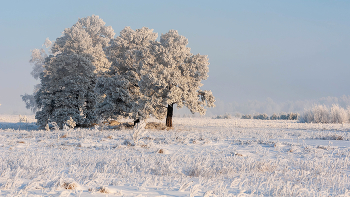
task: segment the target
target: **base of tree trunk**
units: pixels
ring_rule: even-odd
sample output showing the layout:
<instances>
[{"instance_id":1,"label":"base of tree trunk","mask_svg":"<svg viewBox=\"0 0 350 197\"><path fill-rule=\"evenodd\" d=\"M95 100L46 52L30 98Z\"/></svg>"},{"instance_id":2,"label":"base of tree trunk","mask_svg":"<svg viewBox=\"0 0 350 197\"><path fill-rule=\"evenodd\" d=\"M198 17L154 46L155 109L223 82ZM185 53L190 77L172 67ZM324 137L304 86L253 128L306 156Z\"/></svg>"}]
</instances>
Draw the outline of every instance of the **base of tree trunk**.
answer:
<instances>
[{"instance_id":1,"label":"base of tree trunk","mask_svg":"<svg viewBox=\"0 0 350 197\"><path fill-rule=\"evenodd\" d=\"M167 117L166 120L166 126L168 127L172 127L172 117Z\"/></svg>"},{"instance_id":2,"label":"base of tree trunk","mask_svg":"<svg viewBox=\"0 0 350 197\"><path fill-rule=\"evenodd\" d=\"M168 104L167 110L166 125L168 127L172 127L172 123L173 109L173 104L169 105Z\"/></svg>"}]
</instances>

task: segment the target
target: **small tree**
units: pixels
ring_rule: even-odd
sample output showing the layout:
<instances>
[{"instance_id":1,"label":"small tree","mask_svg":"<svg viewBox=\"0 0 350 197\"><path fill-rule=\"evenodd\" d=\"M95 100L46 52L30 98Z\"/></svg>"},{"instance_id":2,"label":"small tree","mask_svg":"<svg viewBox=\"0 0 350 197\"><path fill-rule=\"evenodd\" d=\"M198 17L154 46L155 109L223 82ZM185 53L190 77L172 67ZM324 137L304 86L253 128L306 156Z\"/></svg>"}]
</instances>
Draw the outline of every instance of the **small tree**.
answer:
<instances>
[{"instance_id":1,"label":"small tree","mask_svg":"<svg viewBox=\"0 0 350 197\"><path fill-rule=\"evenodd\" d=\"M141 78L139 84L141 93L145 96L141 98L139 104L140 108L144 110L158 118L162 118L166 115L166 123L167 127L172 127L173 107L175 103L179 109L185 106L193 113L198 112L203 115L206 111L204 106L210 107L214 107L215 99L211 92L200 90L202 85L201 81L207 79L209 69L208 57L199 54L195 55L190 53L190 48L186 47L188 40L183 36L179 35L176 30L171 30L167 33L162 35L159 42L154 42L150 49L139 52L142 58L140 70Z\"/></svg>"}]
</instances>

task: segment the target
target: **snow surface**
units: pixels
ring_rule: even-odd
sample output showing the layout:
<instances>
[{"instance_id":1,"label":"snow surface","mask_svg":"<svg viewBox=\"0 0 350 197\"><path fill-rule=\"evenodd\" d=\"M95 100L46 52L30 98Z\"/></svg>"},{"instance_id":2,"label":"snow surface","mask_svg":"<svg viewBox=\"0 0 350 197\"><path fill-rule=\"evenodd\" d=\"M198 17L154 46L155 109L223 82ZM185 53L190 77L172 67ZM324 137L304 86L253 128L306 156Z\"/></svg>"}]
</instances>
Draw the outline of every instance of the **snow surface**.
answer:
<instances>
[{"instance_id":1,"label":"snow surface","mask_svg":"<svg viewBox=\"0 0 350 197\"><path fill-rule=\"evenodd\" d=\"M27 122L19 122L19 116L0 115L0 196L155 196L346 196L350 194L350 160L350 124L320 124L298 123L294 121L268 120L217 119L201 118L174 118L174 130L145 130L141 132L135 129L114 130L107 127L97 127L88 129L60 130L38 130L33 116L27 116Z\"/></svg>"}]
</instances>

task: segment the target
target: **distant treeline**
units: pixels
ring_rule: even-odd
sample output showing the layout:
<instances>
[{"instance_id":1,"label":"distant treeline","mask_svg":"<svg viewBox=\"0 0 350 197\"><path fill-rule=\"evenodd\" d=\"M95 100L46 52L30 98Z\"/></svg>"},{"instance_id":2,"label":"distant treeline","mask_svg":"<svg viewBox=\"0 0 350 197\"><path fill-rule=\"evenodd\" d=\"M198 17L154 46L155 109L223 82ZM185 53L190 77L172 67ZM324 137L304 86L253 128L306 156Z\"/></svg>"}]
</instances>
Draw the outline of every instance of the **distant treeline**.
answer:
<instances>
[{"instance_id":1,"label":"distant treeline","mask_svg":"<svg viewBox=\"0 0 350 197\"><path fill-rule=\"evenodd\" d=\"M236 114L235 116L236 118L247 119L252 119L269 120L298 120L299 114L297 113L279 114L275 114L275 113L271 116L269 117L265 112L264 114L260 114L252 116L253 115L248 114L244 115ZM229 114L224 114L226 115L219 115L213 118L216 119L230 119L233 117Z\"/></svg>"},{"instance_id":2,"label":"distant treeline","mask_svg":"<svg viewBox=\"0 0 350 197\"><path fill-rule=\"evenodd\" d=\"M298 120L302 123L350 123L350 106L343 108L338 105L334 105L330 108L324 105L315 105L313 108L304 110L301 116L297 113L293 113L293 112L286 114L285 113L279 114L274 113L270 118L266 113L254 115L253 116L249 114L244 115L236 114L235 116L236 118L247 119L271 120ZM224 115L220 115L215 117L215 119L230 119L232 118L230 114L226 114Z\"/></svg>"},{"instance_id":3,"label":"distant treeline","mask_svg":"<svg viewBox=\"0 0 350 197\"><path fill-rule=\"evenodd\" d=\"M300 118L300 122L309 123L346 123L350 122L350 106L346 107L348 108L343 108L338 105L334 105L330 108L324 105L317 105L312 108L313 109L307 110L306 110Z\"/></svg>"},{"instance_id":4,"label":"distant treeline","mask_svg":"<svg viewBox=\"0 0 350 197\"><path fill-rule=\"evenodd\" d=\"M241 119L252 119L269 120L298 120L299 114L297 113L279 114L279 115L274 113L273 115L269 117L265 112L264 114L260 114L252 116L248 114L241 117Z\"/></svg>"}]
</instances>

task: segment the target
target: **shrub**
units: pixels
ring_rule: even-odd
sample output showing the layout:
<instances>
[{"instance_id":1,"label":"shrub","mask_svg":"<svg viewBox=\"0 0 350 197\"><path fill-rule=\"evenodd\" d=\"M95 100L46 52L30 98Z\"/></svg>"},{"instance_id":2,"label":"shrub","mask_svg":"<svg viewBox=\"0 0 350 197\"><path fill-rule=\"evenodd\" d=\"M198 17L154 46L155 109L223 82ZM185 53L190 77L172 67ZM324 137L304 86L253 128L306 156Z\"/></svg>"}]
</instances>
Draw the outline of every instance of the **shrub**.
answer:
<instances>
[{"instance_id":1,"label":"shrub","mask_svg":"<svg viewBox=\"0 0 350 197\"><path fill-rule=\"evenodd\" d=\"M253 117L253 119L267 120L270 118L268 116L265 112L264 114L260 114Z\"/></svg>"},{"instance_id":2,"label":"shrub","mask_svg":"<svg viewBox=\"0 0 350 197\"><path fill-rule=\"evenodd\" d=\"M214 118L215 119L232 119L232 116L230 114L226 114L224 115L219 115Z\"/></svg>"},{"instance_id":3,"label":"shrub","mask_svg":"<svg viewBox=\"0 0 350 197\"><path fill-rule=\"evenodd\" d=\"M318 105L313 108L314 120L315 123L327 123L331 122L329 121L330 119L330 115L329 111L327 107L323 105Z\"/></svg>"},{"instance_id":4,"label":"shrub","mask_svg":"<svg viewBox=\"0 0 350 197\"><path fill-rule=\"evenodd\" d=\"M329 110L326 106L322 105L318 105L309 110L306 110L303 115L300 119L301 122L312 123L341 123L348 122L349 120L349 115L347 111L337 105L333 105L331 109Z\"/></svg>"},{"instance_id":5,"label":"shrub","mask_svg":"<svg viewBox=\"0 0 350 197\"><path fill-rule=\"evenodd\" d=\"M279 117L280 120L288 120L288 116L285 114L281 114Z\"/></svg>"},{"instance_id":6,"label":"shrub","mask_svg":"<svg viewBox=\"0 0 350 197\"><path fill-rule=\"evenodd\" d=\"M270 118L270 120L278 120L280 117L276 114L274 113Z\"/></svg>"},{"instance_id":7,"label":"shrub","mask_svg":"<svg viewBox=\"0 0 350 197\"><path fill-rule=\"evenodd\" d=\"M335 123L343 123L348 121L348 115L345 109L342 108L337 105L333 105L330 112L330 122Z\"/></svg>"},{"instance_id":8,"label":"shrub","mask_svg":"<svg viewBox=\"0 0 350 197\"><path fill-rule=\"evenodd\" d=\"M240 118L243 119L252 119L252 116L248 114L246 115L244 115Z\"/></svg>"},{"instance_id":9,"label":"shrub","mask_svg":"<svg viewBox=\"0 0 350 197\"><path fill-rule=\"evenodd\" d=\"M236 113L235 116L237 118L241 118L243 116L239 113Z\"/></svg>"},{"instance_id":10,"label":"shrub","mask_svg":"<svg viewBox=\"0 0 350 197\"><path fill-rule=\"evenodd\" d=\"M290 120L297 120L299 115L300 114L294 113L290 112L292 113L287 114L287 119Z\"/></svg>"}]
</instances>

